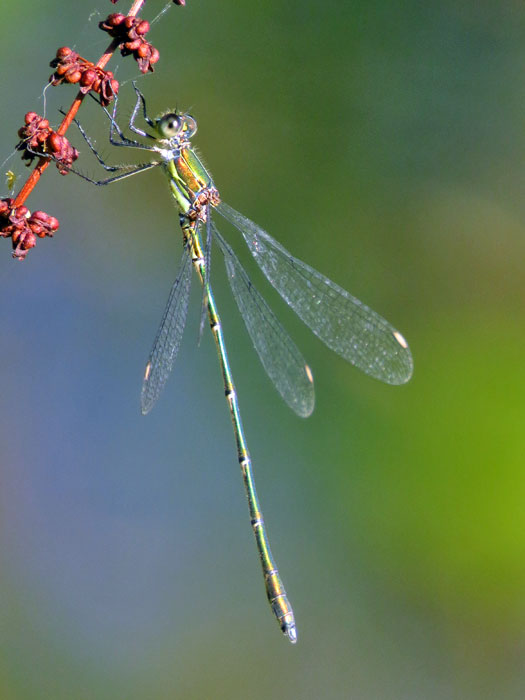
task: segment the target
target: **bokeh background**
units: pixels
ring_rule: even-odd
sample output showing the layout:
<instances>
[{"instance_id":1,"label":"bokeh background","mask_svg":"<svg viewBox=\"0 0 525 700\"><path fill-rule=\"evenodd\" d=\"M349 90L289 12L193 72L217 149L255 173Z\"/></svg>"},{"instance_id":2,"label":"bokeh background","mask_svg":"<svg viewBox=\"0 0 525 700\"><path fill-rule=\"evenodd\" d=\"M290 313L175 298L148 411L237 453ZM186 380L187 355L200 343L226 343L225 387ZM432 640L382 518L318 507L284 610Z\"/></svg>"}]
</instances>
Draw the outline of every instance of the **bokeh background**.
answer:
<instances>
[{"instance_id":1,"label":"bokeh background","mask_svg":"<svg viewBox=\"0 0 525 700\"><path fill-rule=\"evenodd\" d=\"M162 54L155 74L139 80L152 113L176 106L191 110L200 123L197 143L225 200L272 232L285 246L383 314L407 336L416 362L413 380L404 387L387 387L359 373L316 341L262 279L236 233L223 227L256 281L305 354L316 378L317 409L307 422L293 415L276 394L252 350L216 254L213 275L271 543L296 612L300 642L294 648L282 637L266 603L211 334L197 347L200 292L195 284L188 327L172 378L154 411L144 419L139 410L141 375L180 256L180 227L161 172L152 172L103 190L50 168L27 204L58 216L62 225L54 239L41 240L23 264L11 260L9 240L4 243L1 268L0 575L0 697L4 700L227 698L424 700L525 698L525 369L525 254L525 6L515 0L416 2L297 0L241 3L187 0L187 8L172 7L149 35ZM115 8L108 1L30 3L2 0L2 157L10 155L25 111L44 109L42 94L56 47L67 45L96 60L108 43L96 23ZM127 162L130 154L107 145L107 123L93 104L86 104L79 116L110 161ZM110 64L121 80L121 115L129 114L135 65L118 57ZM45 92L47 115L55 125L76 91L66 86ZM97 166L73 131L85 173L99 177ZM151 20L163 3L150 0L142 15ZM2 167L27 174L17 156Z\"/></svg>"}]
</instances>

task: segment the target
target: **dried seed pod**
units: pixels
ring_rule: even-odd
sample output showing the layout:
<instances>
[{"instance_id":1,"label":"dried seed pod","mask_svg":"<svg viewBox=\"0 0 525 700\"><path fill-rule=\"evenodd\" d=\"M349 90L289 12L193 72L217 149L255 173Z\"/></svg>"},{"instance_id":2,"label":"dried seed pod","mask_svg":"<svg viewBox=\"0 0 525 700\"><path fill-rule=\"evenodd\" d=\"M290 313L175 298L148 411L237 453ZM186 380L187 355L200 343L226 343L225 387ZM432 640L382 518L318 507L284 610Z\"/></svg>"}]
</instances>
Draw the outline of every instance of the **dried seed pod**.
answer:
<instances>
[{"instance_id":1,"label":"dried seed pod","mask_svg":"<svg viewBox=\"0 0 525 700\"><path fill-rule=\"evenodd\" d=\"M60 226L56 218L42 211L36 211L32 215L26 206L22 205L13 209L13 200L9 198L0 199L0 237L11 238L13 247L13 257L19 260L24 260L29 250L35 246L37 237L53 236Z\"/></svg>"},{"instance_id":2,"label":"dried seed pod","mask_svg":"<svg viewBox=\"0 0 525 700\"><path fill-rule=\"evenodd\" d=\"M153 72L153 66L159 59L159 52L144 38L150 28L149 22L138 17L126 16L115 13L109 15L105 20L99 23L100 28L108 33L119 42L120 51L123 56L133 55L137 61L141 72L145 73L149 71Z\"/></svg>"},{"instance_id":3,"label":"dried seed pod","mask_svg":"<svg viewBox=\"0 0 525 700\"><path fill-rule=\"evenodd\" d=\"M106 71L83 58L67 47L63 47L58 50L55 59L49 64L56 69L50 79L51 84L55 86L65 82L75 84L80 83L80 91L84 94L92 90L100 94L102 106L107 106L118 92L118 83L114 78L111 71ZM120 22L124 15L109 15Z\"/></svg>"},{"instance_id":4,"label":"dried seed pod","mask_svg":"<svg viewBox=\"0 0 525 700\"><path fill-rule=\"evenodd\" d=\"M59 221L54 217L49 215L45 212L39 210L35 212L29 217L27 222L29 227L34 234L42 238L46 236L52 237L59 227Z\"/></svg>"},{"instance_id":5,"label":"dried seed pod","mask_svg":"<svg viewBox=\"0 0 525 700\"><path fill-rule=\"evenodd\" d=\"M35 157L51 157L55 162L60 173L64 175L68 173L72 164L78 157L79 153L69 142L67 138L58 134L49 127L49 122L33 112L25 114L25 126L18 131L21 140L17 146L18 150L22 151L22 159L31 163Z\"/></svg>"}]
</instances>

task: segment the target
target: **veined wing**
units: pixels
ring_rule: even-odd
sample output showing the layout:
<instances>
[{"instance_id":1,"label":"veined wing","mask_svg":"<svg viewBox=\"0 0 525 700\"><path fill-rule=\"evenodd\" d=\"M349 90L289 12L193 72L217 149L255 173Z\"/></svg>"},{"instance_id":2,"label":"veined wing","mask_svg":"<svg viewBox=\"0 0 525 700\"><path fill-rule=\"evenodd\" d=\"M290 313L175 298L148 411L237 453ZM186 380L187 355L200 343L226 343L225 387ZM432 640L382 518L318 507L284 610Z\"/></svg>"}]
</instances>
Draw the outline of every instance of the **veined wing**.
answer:
<instances>
[{"instance_id":1,"label":"veined wing","mask_svg":"<svg viewBox=\"0 0 525 700\"><path fill-rule=\"evenodd\" d=\"M178 275L172 287L160 325L146 366L142 388L141 399L142 413L147 414L156 402L171 372L180 344L185 325L187 313L192 271L190 251L185 247L181 260Z\"/></svg>"},{"instance_id":2,"label":"veined wing","mask_svg":"<svg viewBox=\"0 0 525 700\"><path fill-rule=\"evenodd\" d=\"M327 346L366 373L389 384L403 384L411 378L413 363L408 345L401 333L383 318L339 286L303 262L294 257L265 231L225 203L221 203L216 209L241 232L252 254L269 281L297 314Z\"/></svg>"},{"instance_id":3,"label":"veined wing","mask_svg":"<svg viewBox=\"0 0 525 700\"><path fill-rule=\"evenodd\" d=\"M202 338L206 318L208 294L210 280L211 268L212 234L212 225L210 208L209 203L206 207L206 221L205 225L206 235L204 251L204 273L202 289L202 297L198 339L199 345Z\"/></svg>"},{"instance_id":4,"label":"veined wing","mask_svg":"<svg viewBox=\"0 0 525 700\"><path fill-rule=\"evenodd\" d=\"M313 412L315 397L311 371L295 344L263 298L252 284L246 272L235 254L212 222L213 232L223 253L228 277L234 297L254 346L265 370L286 403L301 417L307 417Z\"/></svg>"}]
</instances>

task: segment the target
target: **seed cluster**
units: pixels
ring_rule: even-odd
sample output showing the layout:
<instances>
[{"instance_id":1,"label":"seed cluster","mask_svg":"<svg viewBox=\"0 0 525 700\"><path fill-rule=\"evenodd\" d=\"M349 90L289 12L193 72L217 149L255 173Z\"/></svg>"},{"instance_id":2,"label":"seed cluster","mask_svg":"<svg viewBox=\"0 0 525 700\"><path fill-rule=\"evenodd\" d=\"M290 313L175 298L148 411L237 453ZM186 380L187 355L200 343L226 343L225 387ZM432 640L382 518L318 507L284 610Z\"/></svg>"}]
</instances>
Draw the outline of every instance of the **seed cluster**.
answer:
<instances>
[{"instance_id":1,"label":"seed cluster","mask_svg":"<svg viewBox=\"0 0 525 700\"><path fill-rule=\"evenodd\" d=\"M153 66L159 59L159 53L157 49L144 38L150 28L149 22L138 17L131 17L118 13L112 13L105 20L99 23L100 28L118 41L119 48L123 56L133 55L137 62L142 73L153 72Z\"/></svg>"},{"instance_id":2,"label":"seed cluster","mask_svg":"<svg viewBox=\"0 0 525 700\"><path fill-rule=\"evenodd\" d=\"M118 93L119 85L111 71L106 71L81 57L74 51L68 47L60 47L50 65L56 70L50 78L50 83L54 86L64 83L80 84L80 92L85 95L91 90L100 95L100 101L103 106L107 106Z\"/></svg>"},{"instance_id":3,"label":"seed cluster","mask_svg":"<svg viewBox=\"0 0 525 700\"><path fill-rule=\"evenodd\" d=\"M14 208L14 200L10 198L0 199L0 237L11 238L13 247L13 257L19 260L24 260L29 250L35 246L37 237L42 238L46 236L52 237L59 227L58 219L42 211L37 211L32 214L24 204Z\"/></svg>"},{"instance_id":4,"label":"seed cluster","mask_svg":"<svg viewBox=\"0 0 525 700\"><path fill-rule=\"evenodd\" d=\"M21 139L16 149L22 151L22 159L28 161L29 166L35 157L43 157L50 156L55 162L60 173L65 176L70 170L73 163L79 156L78 150L72 146L66 137L60 135L51 128L48 121L34 112L28 112L25 116L25 125L19 129L18 134Z\"/></svg>"}]
</instances>

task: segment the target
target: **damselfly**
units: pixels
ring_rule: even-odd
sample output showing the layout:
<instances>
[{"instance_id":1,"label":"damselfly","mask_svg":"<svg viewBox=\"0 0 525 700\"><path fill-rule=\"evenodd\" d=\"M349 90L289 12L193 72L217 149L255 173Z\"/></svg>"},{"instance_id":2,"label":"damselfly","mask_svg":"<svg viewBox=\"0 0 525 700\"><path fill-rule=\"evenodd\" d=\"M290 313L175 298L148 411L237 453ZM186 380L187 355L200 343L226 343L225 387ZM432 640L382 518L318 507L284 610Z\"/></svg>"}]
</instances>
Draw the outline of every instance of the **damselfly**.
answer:
<instances>
[{"instance_id":1,"label":"damselfly","mask_svg":"<svg viewBox=\"0 0 525 700\"><path fill-rule=\"evenodd\" d=\"M255 487L252 464L243 429L237 396L228 359L222 327L210 281L211 244L215 238L224 257L229 283L252 342L267 373L286 403L300 416L309 417L314 407L313 374L296 346L252 283L233 250L218 230L211 216L215 210L240 231L252 255L269 281L294 311L328 347L366 373L389 384L401 384L409 381L413 366L410 351L404 337L380 316L320 273L293 256L266 232L222 201L210 175L192 147L191 140L197 129L196 121L188 114L171 111L153 119L148 116L144 97L135 85L137 99L129 123L130 130L144 139L145 143L126 137L116 121L116 103L110 118L110 142L115 146L146 150L158 156L155 160L135 166L107 166L83 130L82 134L102 166L116 175L92 183L106 185L159 166L167 175L171 192L177 205L182 232L183 248L178 274L171 290L163 317L146 366L141 397L143 414L148 413L156 401L170 373L179 348L186 320L193 264L203 289L203 319L206 312L216 344L254 533L262 567L268 600L284 634L294 643L297 637L294 615L272 555ZM142 104L142 118L153 133L140 128L135 123Z\"/></svg>"}]
</instances>

